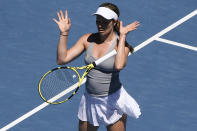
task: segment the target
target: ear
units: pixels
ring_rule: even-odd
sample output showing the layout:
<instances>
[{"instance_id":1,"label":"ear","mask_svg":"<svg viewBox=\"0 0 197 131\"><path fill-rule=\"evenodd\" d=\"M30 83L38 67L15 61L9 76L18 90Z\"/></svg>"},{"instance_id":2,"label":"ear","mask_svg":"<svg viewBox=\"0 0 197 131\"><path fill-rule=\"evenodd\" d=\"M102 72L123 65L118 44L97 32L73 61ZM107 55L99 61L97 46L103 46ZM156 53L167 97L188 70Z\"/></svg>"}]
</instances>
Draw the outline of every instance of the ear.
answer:
<instances>
[{"instance_id":1,"label":"ear","mask_svg":"<svg viewBox=\"0 0 197 131\"><path fill-rule=\"evenodd\" d=\"M115 27L118 23L118 20L113 20L114 21L114 25Z\"/></svg>"}]
</instances>

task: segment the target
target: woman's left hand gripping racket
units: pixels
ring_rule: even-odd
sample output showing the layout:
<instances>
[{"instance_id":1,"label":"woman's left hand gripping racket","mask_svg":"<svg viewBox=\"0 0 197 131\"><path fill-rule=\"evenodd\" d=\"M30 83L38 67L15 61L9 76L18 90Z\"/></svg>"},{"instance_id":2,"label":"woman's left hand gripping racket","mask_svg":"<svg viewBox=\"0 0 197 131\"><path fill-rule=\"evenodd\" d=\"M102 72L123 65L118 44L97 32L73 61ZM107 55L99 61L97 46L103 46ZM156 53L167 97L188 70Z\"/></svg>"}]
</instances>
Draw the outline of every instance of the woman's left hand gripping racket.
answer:
<instances>
[{"instance_id":1,"label":"woman's left hand gripping racket","mask_svg":"<svg viewBox=\"0 0 197 131\"><path fill-rule=\"evenodd\" d=\"M113 51L107 54L101 58L97 60L91 64L85 66L79 67L67 67L69 66L62 67L58 67L51 70L44 74L41 78L39 82L38 89L40 95L43 100L48 103L53 104L59 104L63 103L67 101L74 95L75 95L79 88L81 84L85 83L86 79L85 77L88 73L90 70L110 57L115 55L116 53L116 51L114 49ZM81 69L85 69L85 70L82 76L79 75L78 70L83 70ZM68 94L73 90L76 89L72 94Z\"/></svg>"}]
</instances>

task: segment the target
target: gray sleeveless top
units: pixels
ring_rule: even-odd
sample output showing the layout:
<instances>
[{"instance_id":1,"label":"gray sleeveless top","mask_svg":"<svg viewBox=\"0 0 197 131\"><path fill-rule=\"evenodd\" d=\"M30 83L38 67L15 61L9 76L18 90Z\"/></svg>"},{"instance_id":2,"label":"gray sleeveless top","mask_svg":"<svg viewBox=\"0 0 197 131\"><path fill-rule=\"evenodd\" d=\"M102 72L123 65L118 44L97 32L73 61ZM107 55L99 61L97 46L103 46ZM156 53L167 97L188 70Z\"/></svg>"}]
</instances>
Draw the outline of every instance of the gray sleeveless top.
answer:
<instances>
[{"instance_id":1,"label":"gray sleeveless top","mask_svg":"<svg viewBox=\"0 0 197 131\"><path fill-rule=\"evenodd\" d=\"M121 86L121 84L119 78L119 71L115 69L114 64L115 60L115 56L113 56L101 63L91 70L90 71L87 76L86 87L87 92L90 94L94 96L106 96L118 90ZM94 43L90 43L89 47L87 49L85 59L85 63L88 64L89 64L95 61L96 60L92 55L92 51ZM108 51L105 53L108 53L113 50L115 46L117 43L117 37L115 40Z\"/></svg>"}]
</instances>

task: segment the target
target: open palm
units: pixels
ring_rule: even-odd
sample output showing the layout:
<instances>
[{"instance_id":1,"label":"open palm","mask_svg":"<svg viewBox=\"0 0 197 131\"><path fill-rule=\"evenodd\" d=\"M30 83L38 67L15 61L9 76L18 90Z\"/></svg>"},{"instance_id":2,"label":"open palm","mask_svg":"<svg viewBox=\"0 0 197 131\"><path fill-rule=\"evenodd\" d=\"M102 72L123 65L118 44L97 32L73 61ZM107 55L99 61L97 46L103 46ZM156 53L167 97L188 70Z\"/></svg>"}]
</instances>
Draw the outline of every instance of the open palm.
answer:
<instances>
[{"instance_id":1,"label":"open palm","mask_svg":"<svg viewBox=\"0 0 197 131\"><path fill-rule=\"evenodd\" d=\"M120 34L125 35L130 32L137 29L137 27L141 24L137 21L136 21L126 26L123 26L123 22L121 20L120 23Z\"/></svg>"},{"instance_id":2,"label":"open palm","mask_svg":"<svg viewBox=\"0 0 197 131\"><path fill-rule=\"evenodd\" d=\"M54 18L53 17L54 23L55 21L58 26L61 33L62 32L68 32L71 26L71 21L69 17L68 19L68 13L66 9L65 12L65 17L62 11L61 9L59 13L58 11L57 14L59 21Z\"/></svg>"}]
</instances>

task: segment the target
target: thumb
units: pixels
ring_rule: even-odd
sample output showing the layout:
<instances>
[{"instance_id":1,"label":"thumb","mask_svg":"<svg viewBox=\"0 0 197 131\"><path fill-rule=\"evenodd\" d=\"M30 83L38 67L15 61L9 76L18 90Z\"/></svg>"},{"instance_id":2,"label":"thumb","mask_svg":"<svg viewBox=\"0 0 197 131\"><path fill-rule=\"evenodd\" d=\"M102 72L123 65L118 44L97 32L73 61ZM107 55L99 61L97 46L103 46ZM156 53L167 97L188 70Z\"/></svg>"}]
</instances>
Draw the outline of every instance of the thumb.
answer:
<instances>
[{"instance_id":1,"label":"thumb","mask_svg":"<svg viewBox=\"0 0 197 131\"><path fill-rule=\"evenodd\" d=\"M58 23L58 22L54 17L53 20L57 25Z\"/></svg>"},{"instance_id":2,"label":"thumb","mask_svg":"<svg viewBox=\"0 0 197 131\"><path fill-rule=\"evenodd\" d=\"M120 28L124 27L123 26L123 22L121 20L120 22Z\"/></svg>"}]
</instances>

